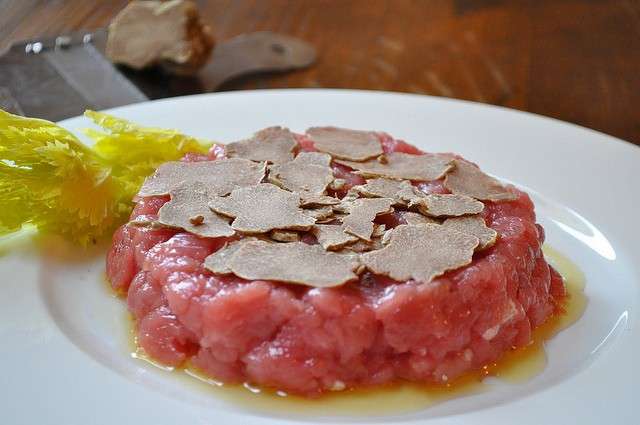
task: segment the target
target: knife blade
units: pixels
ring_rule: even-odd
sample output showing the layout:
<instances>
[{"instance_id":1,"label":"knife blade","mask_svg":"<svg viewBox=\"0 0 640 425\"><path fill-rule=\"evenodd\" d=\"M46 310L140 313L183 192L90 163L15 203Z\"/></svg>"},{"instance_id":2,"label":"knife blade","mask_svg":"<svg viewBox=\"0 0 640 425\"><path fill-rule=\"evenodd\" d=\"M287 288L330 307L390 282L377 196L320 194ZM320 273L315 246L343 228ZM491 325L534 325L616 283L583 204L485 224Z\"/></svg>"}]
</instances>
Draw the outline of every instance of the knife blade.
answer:
<instances>
[{"instance_id":1,"label":"knife blade","mask_svg":"<svg viewBox=\"0 0 640 425\"><path fill-rule=\"evenodd\" d=\"M78 32L56 37L25 41L13 44L0 58L0 108L19 114L43 118L55 121L82 114L85 109L103 109L160 98L214 91L231 79L244 75L265 72L281 72L308 66L314 62L316 57L315 48L299 39L270 32L260 32L245 34L218 43L208 64L196 75L188 77L168 74L160 69L137 71L114 65L103 55L107 32L103 29L93 32Z\"/></svg>"}]
</instances>

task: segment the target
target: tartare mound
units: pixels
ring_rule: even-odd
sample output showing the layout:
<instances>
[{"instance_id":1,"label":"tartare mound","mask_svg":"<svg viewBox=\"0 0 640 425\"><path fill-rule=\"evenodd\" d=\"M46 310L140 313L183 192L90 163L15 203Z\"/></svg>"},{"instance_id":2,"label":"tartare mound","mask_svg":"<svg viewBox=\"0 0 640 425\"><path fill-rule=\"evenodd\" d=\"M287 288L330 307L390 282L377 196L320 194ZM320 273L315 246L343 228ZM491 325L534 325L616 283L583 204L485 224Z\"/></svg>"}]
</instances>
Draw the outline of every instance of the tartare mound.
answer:
<instances>
[{"instance_id":1,"label":"tartare mound","mask_svg":"<svg viewBox=\"0 0 640 425\"><path fill-rule=\"evenodd\" d=\"M560 312L566 293L560 275L543 258L544 231L536 222L534 207L527 194L486 177L474 165L453 154L427 154L386 134L337 129L335 127L313 128L310 134L292 137L281 128L257 134L250 141L237 142L232 151L234 160L247 169L245 181L254 181L263 168L249 163L257 154L265 167L261 188L271 199L284 198L288 206L272 218L256 217L255 186L237 186L238 176L226 178L228 189L207 203L202 197L190 197L186 215L162 223L160 208L178 199L162 178L148 179L130 219L113 236L113 245L107 257L107 274L114 289L127 294L127 303L136 323L138 345L152 358L169 366L190 365L223 383L249 383L311 397L334 391L404 380L446 383L498 360L505 351L530 344L532 329ZM299 262L284 271L278 260L270 261L269 273L275 276L296 275L287 281L243 279L237 274L264 276L259 255L250 258L258 265L249 267L242 260L264 245L269 253L287 252L279 247L302 246ZM331 272L314 270L306 278L298 264L313 263L315 257L303 257L304 244L315 246L307 251L347 268L333 282ZM295 172L300 152L324 152L307 160L306 166L318 170L306 174ZM210 237L211 228L205 220L211 215L218 215L225 236ZM185 161L224 161L218 145L209 157L188 156ZM401 264L390 264L386 253L401 252L407 257ZM260 134L267 134L278 149L259 146ZM444 240L452 253L433 253L433 245ZM411 255L425 255L430 268L423 268ZM418 245L411 235L440 238ZM354 151L337 143L343 137L357 145ZM327 177L325 155L330 154L333 179ZM398 180L425 175L434 180ZM391 277L408 275L410 280L396 281ZM247 148L256 144L260 147L259 155ZM292 194L299 195L299 204L290 200ZM291 192L289 187L303 187L305 190ZM426 155L424 161L409 156ZM269 177L270 168L280 174ZM408 245L414 252L402 252Z\"/></svg>"}]
</instances>

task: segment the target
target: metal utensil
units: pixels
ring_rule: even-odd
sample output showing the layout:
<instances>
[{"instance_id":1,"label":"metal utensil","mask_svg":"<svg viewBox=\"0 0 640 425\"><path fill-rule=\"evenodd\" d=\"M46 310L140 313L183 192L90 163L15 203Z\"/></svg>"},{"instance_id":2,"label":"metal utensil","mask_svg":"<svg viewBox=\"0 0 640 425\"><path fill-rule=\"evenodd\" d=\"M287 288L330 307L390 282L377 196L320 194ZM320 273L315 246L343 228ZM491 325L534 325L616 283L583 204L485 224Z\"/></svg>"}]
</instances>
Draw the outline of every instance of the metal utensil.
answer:
<instances>
[{"instance_id":1,"label":"metal utensil","mask_svg":"<svg viewBox=\"0 0 640 425\"><path fill-rule=\"evenodd\" d=\"M56 37L20 42L12 45L0 58L0 108L16 113L43 118L55 121L81 114L86 109L104 109L152 99L214 91L227 81L241 76L265 72L281 72L306 67L313 63L316 57L315 49L310 44L295 38L270 32L260 32L245 34L218 43L208 64L196 75L188 77L168 74L160 69L137 71L115 66L103 55L107 33L105 29L94 32L80 32Z\"/></svg>"}]
</instances>

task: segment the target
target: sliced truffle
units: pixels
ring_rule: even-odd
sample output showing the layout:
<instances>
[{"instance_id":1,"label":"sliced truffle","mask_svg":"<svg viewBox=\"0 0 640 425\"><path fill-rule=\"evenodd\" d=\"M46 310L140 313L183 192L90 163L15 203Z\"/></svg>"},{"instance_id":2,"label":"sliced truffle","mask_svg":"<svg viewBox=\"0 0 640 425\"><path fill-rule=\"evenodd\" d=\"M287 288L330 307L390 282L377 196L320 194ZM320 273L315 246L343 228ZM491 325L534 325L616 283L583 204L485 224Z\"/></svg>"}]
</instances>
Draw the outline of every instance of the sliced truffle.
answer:
<instances>
[{"instance_id":1,"label":"sliced truffle","mask_svg":"<svg viewBox=\"0 0 640 425\"><path fill-rule=\"evenodd\" d=\"M401 225L391 230L388 242L382 249L361 255L361 261L368 269L374 273L386 275L398 281L412 279L423 282L428 282L450 270L454 270L467 265L471 263L474 250L480 242L477 237L449 229L440 225L431 224L416 226Z\"/></svg>"},{"instance_id":2,"label":"sliced truffle","mask_svg":"<svg viewBox=\"0 0 640 425\"><path fill-rule=\"evenodd\" d=\"M334 191L339 191L343 189L346 184L346 179L336 178L330 183L329 188L330 189Z\"/></svg>"},{"instance_id":3,"label":"sliced truffle","mask_svg":"<svg viewBox=\"0 0 640 425\"><path fill-rule=\"evenodd\" d=\"M274 230L270 232L271 239L280 242L295 242L300 240L300 235L297 231L278 230Z\"/></svg>"},{"instance_id":4,"label":"sliced truffle","mask_svg":"<svg viewBox=\"0 0 640 425\"><path fill-rule=\"evenodd\" d=\"M334 214L334 209L330 206L323 206L325 207L311 208L307 209L303 209L302 213L317 220L316 223L321 222L327 220L333 220Z\"/></svg>"},{"instance_id":5,"label":"sliced truffle","mask_svg":"<svg viewBox=\"0 0 640 425\"><path fill-rule=\"evenodd\" d=\"M442 216L454 217L472 214L477 214L483 211L484 207L483 203L473 198L463 195L441 194L427 194L415 197L409 201L409 207L417 207L420 212L431 217L444 217Z\"/></svg>"},{"instance_id":6,"label":"sliced truffle","mask_svg":"<svg viewBox=\"0 0 640 425\"><path fill-rule=\"evenodd\" d=\"M505 201L517 199L517 195L504 186L497 180L481 171L478 167L468 162L460 160L454 160L454 169L447 174L444 183L445 187L455 194L468 196L479 200L498 201Z\"/></svg>"},{"instance_id":7,"label":"sliced truffle","mask_svg":"<svg viewBox=\"0 0 640 425\"><path fill-rule=\"evenodd\" d=\"M348 166L356 170L356 174L359 174L365 177L385 177L393 179L404 179L420 181L430 181L440 179L452 168L450 156L445 155L429 154L415 155L398 152L394 152L386 155L386 163L381 163L375 159L364 162L360 162L337 160L335 162Z\"/></svg>"},{"instance_id":8,"label":"sliced truffle","mask_svg":"<svg viewBox=\"0 0 640 425\"><path fill-rule=\"evenodd\" d=\"M209 207L219 213L233 218L232 227L237 231L250 234L263 233L278 229L301 230L307 230L315 223L315 219L304 214L300 207L300 200L298 195L284 190L272 184L265 183L257 185L234 190L228 197L218 197L210 200Z\"/></svg>"},{"instance_id":9,"label":"sliced truffle","mask_svg":"<svg viewBox=\"0 0 640 425\"><path fill-rule=\"evenodd\" d=\"M396 205L407 205L400 195L404 191L411 190L412 186L410 182L405 180L397 180L385 178L374 178L376 179L367 180L366 184L358 186L354 186L353 190L365 197L378 198L388 198L396 200Z\"/></svg>"},{"instance_id":10,"label":"sliced truffle","mask_svg":"<svg viewBox=\"0 0 640 425\"><path fill-rule=\"evenodd\" d=\"M214 273L221 274L231 274L232 272L228 265L231 258L239 249L244 244L250 241L259 240L250 236L239 240L228 242L221 248L212 254L205 258L204 267Z\"/></svg>"},{"instance_id":11,"label":"sliced truffle","mask_svg":"<svg viewBox=\"0 0 640 425\"><path fill-rule=\"evenodd\" d=\"M317 150L331 154L332 157L356 161L364 161L368 159L373 158L383 153L382 147L378 137L374 132L353 130L335 127L311 127L306 132L307 136L313 141L314 145Z\"/></svg>"},{"instance_id":12,"label":"sliced truffle","mask_svg":"<svg viewBox=\"0 0 640 425\"><path fill-rule=\"evenodd\" d=\"M480 242L477 249L482 250L490 247L494 245L497 239L497 233L494 229L487 227L484 219L479 216L470 216L468 217L461 217L447 218L442 224L443 227L453 230L472 235L478 238Z\"/></svg>"},{"instance_id":13,"label":"sliced truffle","mask_svg":"<svg viewBox=\"0 0 640 425\"><path fill-rule=\"evenodd\" d=\"M380 241L383 246L388 244L390 241L392 234L392 233L390 230L389 232L385 232Z\"/></svg>"},{"instance_id":14,"label":"sliced truffle","mask_svg":"<svg viewBox=\"0 0 640 425\"><path fill-rule=\"evenodd\" d=\"M354 272L359 266L358 256L348 255L325 251L320 245L309 245L303 242L295 242L278 244L259 241L253 241L246 243L233 254L228 264L229 269L236 275L242 278L250 280L271 280L317 287L333 287L342 285L358 277Z\"/></svg>"},{"instance_id":15,"label":"sliced truffle","mask_svg":"<svg viewBox=\"0 0 640 425\"><path fill-rule=\"evenodd\" d=\"M316 237L320 245L327 250L338 250L346 245L357 241L358 237L345 233L340 225L327 225L317 224L313 227L312 232Z\"/></svg>"},{"instance_id":16,"label":"sliced truffle","mask_svg":"<svg viewBox=\"0 0 640 425\"><path fill-rule=\"evenodd\" d=\"M293 159L293 151L297 144L295 137L288 129L277 126L266 128L256 133L249 139L231 143L225 146L225 151L228 157L239 157L259 162L284 163Z\"/></svg>"},{"instance_id":17,"label":"sliced truffle","mask_svg":"<svg viewBox=\"0 0 640 425\"><path fill-rule=\"evenodd\" d=\"M414 212L408 211L404 211L401 215L407 225L411 225L434 224L440 224L434 218L427 217L422 214Z\"/></svg>"},{"instance_id":18,"label":"sliced truffle","mask_svg":"<svg viewBox=\"0 0 640 425\"><path fill-rule=\"evenodd\" d=\"M186 231L202 237L214 238L219 237L232 236L235 232L229 224L228 218L220 216L209 209L208 204L209 199L214 197L204 183L198 182L185 182L170 192L171 199L160 208L158 215L158 222L163 225L171 227L184 229Z\"/></svg>"},{"instance_id":19,"label":"sliced truffle","mask_svg":"<svg viewBox=\"0 0 640 425\"><path fill-rule=\"evenodd\" d=\"M374 222L374 229L371 236L374 238L383 237L386 232L386 225L384 224L375 224Z\"/></svg>"},{"instance_id":20,"label":"sliced truffle","mask_svg":"<svg viewBox=\"0 0 640 425\"><path fill-rule=\"evenodd\" d=\"M351 202L361 197L356 187L351 187L341 199L341 205L347 205ZM338 208L340 208L339 205Z\"/></svg>"},{"instance_id":21,"label":"sliced truffle","mask_svg":"<svg viewBox=\"0 0 640 425\"><path fill-rule=\"evenodd\" d=\"M358 199L357 193L353 195L355 196L350 196L349 192L343 199L341 199L340 203L332 206L334 212L342 214L348 214L350 210L354 205L354 201Z\"/></svg>"},{"instance_id":22,"label":"sliced truffle","mask_svg":"<svg viewBox=\"0 0 640 425\"><path fill-rule=\"evenodd\" d=\"M108 37L105 50L108 58L115 63L124 64L136 69L140 69L158 64L162 65L171 72L186 74L192 73L205 64L210 57L214 42L210 28L201 22L195 4L189 1L176 0L168 2L154 1L132 1L114 18L109 26Z\"/></svg>"},{"instance_id":23,"label":"sliced truffle","mask_svg":"<svg viewBox=\"0 0 640 425\"><path fill-rule=\"evenodd\" d=\"M344 231L367 241L370 241L374 227L373 220L379 215L389 213L393 211L392 206L394 200L385 198L373 198L369 199L358 199L352 202L348 209L349 214L342 219L342 226Z\"/></svg>"},{"instance_id":24,"label":"sliced truffle","mask_svg":"<svg viewBox=\"0 0 640 425\"><path fill-rule=\"evenodd\" d=\"M323 195L304 195L301 201L301 206L304 208L313 208L325 206L330 206L339 204L342 201L339 199L331 196Z\"/></svg>"},{"instance_id":25,"label":"sliced truffle","mask_svg":"<svg viewBox=\"0 0 640 425\"><path fill-rule=\"evenodd\" d=\"M383 246L382 242L384 238L376 238L372 237L371 241L367 241L360 239L354 243L349 244L342 248L341 252L351 252L360 253L374 251L382 248Z\"/></svg>"},{"instance_id":26,"label":"sliced truffle","mask_svg":"<svg viewBox=\"0 0 640 425\"><path fill-rule=\"evenodd\" d=\"M312 195L320 195L324 194L327 187L333 180L333 173L331 167L329 166L331 159L329 155L315 152L302 152L293 160L282 164L271 166L269 174L269 181L274 184L290 191L300 193L303 198Z\"/></svg>"},{"instance_id":27,"label":"sliced truffle","mask_svg":"<svg viewBox=\"0 0 640 425\"><path fill-rule=\"evenodd\" d=\"M265 164L256 163L245 159L236 158L212 161L192 162L167 162L159 166L153 175L146 178L138 194L142 197L168 194L173 189L183 182L193 182L198 181L204 183L212 195L223 196L238 188L256 185L263 179L265 172Z\"/></svg>"},{"instance_id":28,"label":"sliced truffle","mask_svg":"<svg viewBox=\"0 0 640 425\"><path fill-rule=\"evenodd\" d=\"M324 166L329 167L331 162L331 156L325 153L319 152L300 152L296 157L297 163L303 165L311 165Z\"/></svg>"},{"instance_id":29,"label":"sliced truffle","mask_svg":"<svg viewBox=\"0 0 640 425\"><path fill-rule=\"evenodd\" d=\"M422 192L416 187L412 185L407 181L403 181L403 185L399 186L399 189L396 194L396 197L401 199L407 205L416 204L414 203L419 202L419 199L425 197L426 193Z\"/></svg>"}]
</instances>

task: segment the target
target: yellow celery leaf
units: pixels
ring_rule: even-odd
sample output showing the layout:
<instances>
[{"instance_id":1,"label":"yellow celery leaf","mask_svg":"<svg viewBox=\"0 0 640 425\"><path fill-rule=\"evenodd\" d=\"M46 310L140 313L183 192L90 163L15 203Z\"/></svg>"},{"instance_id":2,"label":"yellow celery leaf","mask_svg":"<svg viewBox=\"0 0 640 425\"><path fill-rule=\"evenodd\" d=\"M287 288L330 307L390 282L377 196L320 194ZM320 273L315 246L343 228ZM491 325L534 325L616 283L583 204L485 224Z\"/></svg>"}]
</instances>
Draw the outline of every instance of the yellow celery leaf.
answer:
<instances>
[{"instance_id":1,"label":"yellow celery leaf","mask_svg":"<svg viewBox=\"0 0 640 425\"><path fill-rule=\"evenodd\" d=\"M184 135L174 130L138 126L126 120L115 117L108 114L87 110L84 115L93 120L95 124L104 128L103 132L88 128L85 132L95 143L93 149L111 166L113 178L117 180L125 192L122 197L130 199L136 195L145 177L153 173L158 166L165 162L182 158L186 153L193 153L206 154L211 146L211 142Z\"/></svg>"},{"instance_id":2,"label":"yellow celery leaf","mask_svg":"<svg viewBox=\"0 0 640 425\"><path fill-rule=\"evenodd\" d=\"M27 224L36 226L40 232L59 234L73 241L86 244L109 234L118 225L125 222L133 206L132 200L145 178L164 162L179 159L188 153L206 154L212 144L171 130L142 127L110 115L87 110L86 115L105 131L92 129L85 132L96 142L93 148L86 146L72 133L53 123L43 120L16 116L0 110L0 216L0 236L17 231Z\"/></svg>"},{"instance_id":3,"label":"yellow celery leaf","mask_svg":"<svg viewBox=\"0 0 640 425\"><path fill-rule=\"evenodd\" d=\"M158 164L158 160L165 161L182 157L185 153L197 153L206 154L211 146L211 142L184 135L174 130L138 126L125 120L103 113L87 110L84 115L90 118L99 126L103 128L105 132L89 129L85 132L95 141L94 150L108 161L118 160L116 164L124 167L137 166L141 163L150 164Z\"/></svg>"},{"instance_id":4,"label":"yellow celery leaf","mask_svg":"<svg viewBox=\"0 0 640 425\"><path fill-rule=\"evenodd\" d=\"M42 231L59 234L82 244L86 244L108 233L123 216L118 195L119 184L112 176L108 163L79 141L72 133L48 121L19 117L0 110L0 201L3 206L0 210L0 235L16 231L29 222Z\"/></svg>"}]
</instances>

